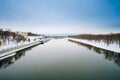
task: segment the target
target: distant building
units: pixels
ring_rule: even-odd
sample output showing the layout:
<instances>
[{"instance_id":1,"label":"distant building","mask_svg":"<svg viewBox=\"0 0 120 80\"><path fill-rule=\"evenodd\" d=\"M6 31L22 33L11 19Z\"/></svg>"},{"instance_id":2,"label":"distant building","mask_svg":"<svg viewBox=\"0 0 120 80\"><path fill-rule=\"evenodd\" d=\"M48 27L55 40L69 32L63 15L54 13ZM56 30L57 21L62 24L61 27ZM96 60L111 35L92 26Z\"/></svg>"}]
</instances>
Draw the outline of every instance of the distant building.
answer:
<instances>
[{"instance_id":1,"label":"distant building","mask_svg":"<svg viewBox=\"0 0 120 80\"><path fill-rule=\"evenodd\" d=\"M20 33L16 33L20 36L24 36L22 37L27 38L28 36L28 34L26 33L20 32L22 33L18 32Z\"/></svg>"}]
</instances>

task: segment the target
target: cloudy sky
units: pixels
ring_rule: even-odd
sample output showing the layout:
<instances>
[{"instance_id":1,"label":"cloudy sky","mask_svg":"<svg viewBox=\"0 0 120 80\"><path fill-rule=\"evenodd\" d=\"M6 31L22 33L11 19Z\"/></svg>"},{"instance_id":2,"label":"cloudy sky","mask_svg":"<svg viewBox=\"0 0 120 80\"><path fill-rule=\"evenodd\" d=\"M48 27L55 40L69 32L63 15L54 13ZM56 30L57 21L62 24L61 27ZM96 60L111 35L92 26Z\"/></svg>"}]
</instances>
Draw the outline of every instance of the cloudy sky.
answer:
<instances>
[{"instance_id":1,"label":"cloudy sky","mask_svg":"<svg viewBox=\"0 0 120 80\"><path fill-rule=\"evenodd\" d=\"M23 31L31 31L37 33L56 34L69 34L88 33L105 33L116 32L120 32L120 0L0 0L0 27L3 28L11 28L12 30Z\"/></svg>"}]
</instances>

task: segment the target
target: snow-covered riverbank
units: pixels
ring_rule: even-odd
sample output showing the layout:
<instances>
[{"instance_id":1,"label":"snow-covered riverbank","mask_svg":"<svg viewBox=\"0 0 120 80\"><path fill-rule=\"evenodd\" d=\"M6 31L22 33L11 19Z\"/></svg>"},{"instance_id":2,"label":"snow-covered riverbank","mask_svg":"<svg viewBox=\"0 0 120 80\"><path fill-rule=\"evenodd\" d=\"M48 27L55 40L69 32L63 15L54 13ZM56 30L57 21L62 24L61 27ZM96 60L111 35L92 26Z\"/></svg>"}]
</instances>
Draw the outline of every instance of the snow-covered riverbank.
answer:
<instances>
[{"instance_id":1,"label":"snow-covered riverbank","mask_svg":"<svg viewBox=\"0 0 120 80\"><path fill-rule=\"evenodd\" d=\"M42 44L50 40L50 38L46 38L42 39L35 39L35 42L34 40L29 42L23 42L19 43L16 45L17 44L13 44L5 45L0 47L1 48L0 55L0 60L10 57L15 55L17 51L20 51L27 48L40 44Z\"/></svg>"},{"instance_id":2,"label":"snow-covered riverbank","mask_svg":"<svg viewBox=\"0 0 120 80\"><path fill-rule=\"evenodd\" d=\"M33 42L34 41L28 42L29 41L23 42L22 41L18 43L12 42L8 44L0 46L0 52L5 52L3 51L7 50L18 47L22 45L28 44Z\"/></svg>"},{"instance_id":3,"label":"snow-covered riverbank","mask_svg":"<svg viewBox=\"0 0 120 80\"><path fill-rule=\"evenodd\" d=\"M14 41L11 41L7 42L6 40L6 44L0 46L0 53L3 53L4 51L12 49L23 45L30 44L31 43L40 41L44 43L45 42L49 40L48 38L42 38L38 36L29 36L26 41L22 41L18 42Z\"/></svg>"},{"instance_id":4,"label":"snow-covered riverbank","mask_svg":"<svg viewBox=\"0 0 120 80\"><path fill-rule=\"evenodd\" d=\"M83 43L94 46L100 48L112 51L120 53L120 49L119 45L115 44L117 43L110 44L108 45L101 41L102 42L89 41L90 40L78 39L72 38L68 38L68 39L79 42Z\"/></svg>"}]
</instances>

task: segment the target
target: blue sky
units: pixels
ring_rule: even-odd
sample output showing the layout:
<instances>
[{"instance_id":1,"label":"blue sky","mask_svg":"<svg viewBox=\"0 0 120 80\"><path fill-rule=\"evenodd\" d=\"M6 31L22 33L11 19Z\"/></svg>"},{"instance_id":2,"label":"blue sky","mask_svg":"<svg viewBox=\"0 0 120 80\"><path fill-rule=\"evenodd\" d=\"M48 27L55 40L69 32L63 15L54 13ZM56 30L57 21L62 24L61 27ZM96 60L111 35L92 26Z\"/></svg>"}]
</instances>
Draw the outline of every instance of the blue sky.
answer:
<instances>
[{"instance_id":1,"label":"blue sky","mask_svg":"<svg viewBox=\"0 0 120 80\"><path fill-rule=\"evenodd\" d=\"M105 33L116 32L120 32L120 0L0 0L0 27L5 28L11 28L12 30L25 31L30 31L38 33L55 34L67 34L90 33Z\"/></svg>"}]
</instances>

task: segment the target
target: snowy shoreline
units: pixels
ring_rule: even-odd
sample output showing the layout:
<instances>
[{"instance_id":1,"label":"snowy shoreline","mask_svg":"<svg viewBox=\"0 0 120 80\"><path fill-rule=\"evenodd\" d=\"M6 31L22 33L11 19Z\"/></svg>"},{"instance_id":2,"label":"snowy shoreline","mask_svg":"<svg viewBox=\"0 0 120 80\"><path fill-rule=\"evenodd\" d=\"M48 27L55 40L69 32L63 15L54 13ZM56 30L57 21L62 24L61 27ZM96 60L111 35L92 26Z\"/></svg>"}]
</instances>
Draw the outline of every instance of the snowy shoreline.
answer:
<instances>
[{"instance_id":1,"label":"snowy shoreline","mask_svg":"<svg viewBox=\"0 0 120 80\"><path fill-rule=\"evenodd\" d=\"M102 42L98 42L86 40L81 39L69 38L68 39L68 40L72 40L78 42L90 45L96 47L107 50L115 52L120 53L120 48L118 44L117 46L114 42L114 44L110 44L109 46L106 44Z\"/></svg>"},{"instance_id":2,"label":"snowy shoreline","mask_svg":"<svg viewBox=\"0 0 120 80\"><path fill-rule=\"evenodd\" d=\"M4 52L0 54L0 60L4 59L11 56L13 56L17 53L15 52L28 48L41 43L42 42L37 41L35 42L33 42L28 44L22 45L12 49L4 51Z\"/></svg>"},{"instance_id":3,"label":"snowy shoreline","mask_svg":"<svg viewBox=\"0 0 120 80\"><path fill-rule=\"evenodd\" d=\"M17 46L13 47L9 47L9 49L6 49L0 52L0 60L4 59L8 57L13 56L17 53L16 52L30 47L40 44L42 44L50 40L51 39L46 38L46 39L39 40L30 42L22 43L18 45L17 43ZM8 47L8 46L7 45L7 47Z\"/></svg>"},{"instance_id":4,"label":"snowy shoreline","mask_svg":"<svg viewBox=\"0 0 120 80\"><path fill-rule=\"evenodd\" d=\"M28 36L26 39L26 41L21 40L20 42L15 41L17 40L11 41L6 40L5 44L0 45L0 53L3 53L5 51L16 48L17 47L28 44L39 41L44 42L48 39L41 36Z\"/></svg>"}]
</instances>

